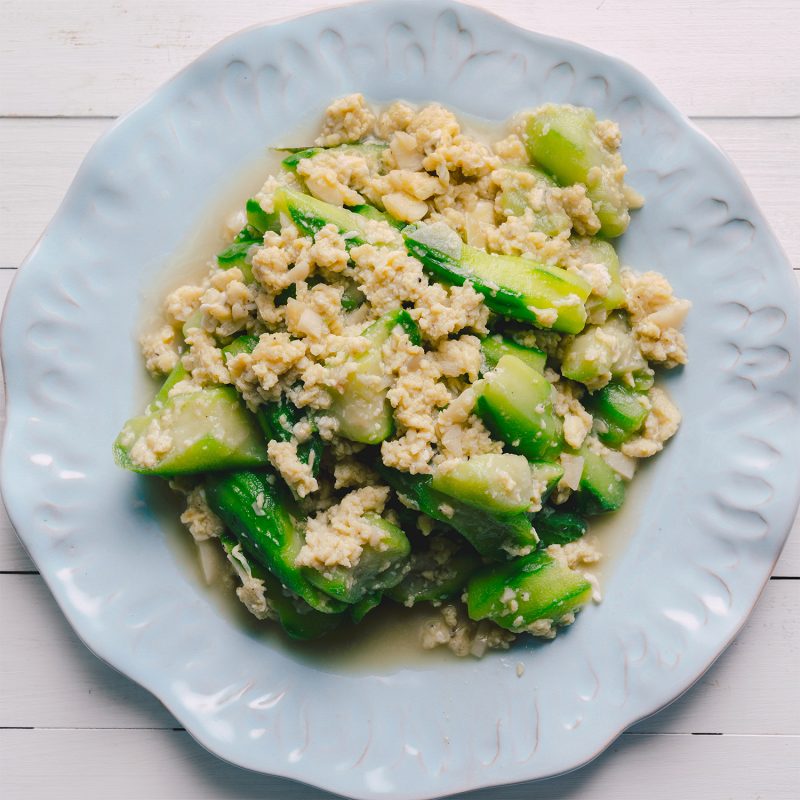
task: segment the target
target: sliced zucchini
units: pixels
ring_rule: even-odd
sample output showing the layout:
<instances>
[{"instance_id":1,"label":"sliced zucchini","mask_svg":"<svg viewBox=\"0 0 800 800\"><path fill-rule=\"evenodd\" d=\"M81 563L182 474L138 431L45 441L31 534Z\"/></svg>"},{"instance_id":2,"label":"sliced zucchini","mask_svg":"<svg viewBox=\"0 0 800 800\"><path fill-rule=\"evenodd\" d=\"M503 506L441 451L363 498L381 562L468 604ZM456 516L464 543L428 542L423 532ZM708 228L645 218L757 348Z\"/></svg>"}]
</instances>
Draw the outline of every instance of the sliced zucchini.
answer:
<instances>
[{"instance_id":1,"label":"sliced zucchini","mask_svg":"<svg viewBox=\"0 0 800 800\"><path fill-rule=\"evenodd\" d=\"M375 221L385 222L398 230L402 230L406 225L406 223L396 219L386 212L378 209L373 206L366 204L349 207L349 210L366 218Z\"/></svg>"},{"instance_id":2,"label":"sliced zucchini","mask_svg":"<svg viewBox=\"0 0 800 800\"><path fill-rule=\"evenodd\" d=\"M346 285L343 291L341 302L342 310L346 312L352 311L362 306L366 300L366 296L358 288L355 282L350 281Z\"/></svg>"},{"instance_id":3,"label":"sliced zucchini","mask_svg":"<svg viewBox=\"0 0 800 800\"><path fill-rule=\"evenodd\" d=\"M382 592L374 592L376 593L366 595L360 600L350 606L350 616L353 623L357 624L361 622L367 614L380 604L384 596Z\"/></svg>"},{"instance_id":4,"label":"sliced zucchini","mask_svg":"<svg viewBox=\"0 0 800 800\"><path fill-rule=\"evenodd\" d=\"M557 267L551 267L520 257L489 254L482 250L464 244L449 227L440 223L407 228L404 236L408 253L419 260L431 275L448 283L460 286L469 281L475 290L481 293L487 306L500 315L531 323L540 327L568 333L578 333L584 328L587 316L584 304L590 293L590 287L582 278Z\"/></svg>"},{"instance_id":5,"label":"sliced zucchini","mask_svg":"<svg viewBox=\"0 0 800 800\"><path fill-rule=\"evenodd\" d=\"M208 504L236 537L247 555L272 573L285 588L301 598L317 611L330 614L342 611L346 605L324 593L308 580L304 569L296 566L295 561L305 542L296 516L292 514L293 505L291 496L272 470L209 473L204 484Z\"/></svg>"},{"instance_id":6,"label":"sliced zucchini","mask_svg":"<svg viewBox=\"0 0 800 800\"><path fill-rule=\"evenodd\" d=\"M529 208L533 218L532 230L551 236L555 236L572 227L572 220L560 205L546 202L547 191L557 186L556 182L542 170L532 166L514 168L511 172L520 175L518 180L506 178L503 182L497 201L502 211L508 216L522 216ZM534 206L531 202L531 190L543 195L544 201ZM535 185L531 186L530 174L535 177Z\"/></svg>"},{"instance_id":7,"label":"sliced zucchini","mask_svg":"<svg viewBox=\"0 0 800 800\"><path fill-rule=\"evenodd\" d=\"M386 467L377 461L376 466L383 480L395 490L403 502L458 531L481 555L494 559L504 559L508 556L530 551L538 541L528 517L523 513L499 514L469 504L438 491L431 486L432 479L430 475L413 475Z\"/></svg>"},{"instance_id":8,"label":"sliced zucchini","mask_svg":"<svg viewBox=\"0 0 800 800\"><path fill-rule=\"evenodd\" d=\"M489 619L504 628L520 633L537 620L557 620L591 600L592 585L581 575L553 558L544 551L538 551L532 554L504 564L486 567L471 578L467 587L467 605L469 617L475 621Z\"/></svg>"},{"instance_id":9,"label":"sliced zucchini","mask_svg":"<svg viewBox=\"0 0 800 800\"><path fill-rule=\"evenodd\" d=\"M258 407L256 417L267 441L288 442L294 437L294 425L307 418L313 431L306 441L299 443L297 450L298 457L303 463L310 464L313 476L318 477L324 445L312 417L303 413L282 396L278 401L270 401ZM243 352L252 353L259 341L259 336L245 335L239 337L222 349L226 361L236 355Z\"/></svg>"},{"instance_id":10,"label":"sliced zucchini","mask_svg":"<svg viewBox=\"0 0 800 800\"><path fill-rule=\"evenodd\" d=\"M533 523L543 547L553 544L563 545L576 540L584 536L587 530L587 523L585 519L576 514L564 511L555 510L549 506L544 506L538 513L533 516Z\"/></svg>"},{"instance_id":11,"label":"sliced zucchini","mask_svg":"<svg viewBox=\"0 0 800 800\"><path fill-rule=\"evenodd\" d=\"M525 364L513 355L502 356L494 370L486 375L476 389L477 400L475 410L493 432L512 448L532 461L544 461L555 460L562 447L561 422L553 412L552 403L552 387L543 375Z\"/></svg>"},{"instance_id":12,"label":"sliced zucchini","mask_svg":"<svg viewBox=\"0 0 800 800\"><path fill-rule=\"evenodd\" d=\"M279 187L274 194L275 208L289 218L306 235L313 236L327 224L333 224L345 236L348 248L362 244L366 241L365 234L368 218L361 214L325 202L287 187ZM374 243L390 245L391 241Z\"/></svg>"},{"instance_id":13,"label":"sliced zucchini","mask_svg":"<svg viewBox=\"0 0 800 800\"><path fill-rule=\"evenodd\" d=\"M625 319L619 314L612 314L603 325L591 327L567 343L564 349L561 370L563 376L585 384L591 388L601 388L613 378L632 380L637 388L647 389L652 385L653 373L640 351Z\"/></svg>"},{"instance_id":14,"label":"sliced zucchini","mask_svg":"<svg viewBox=\"0 0 800 800\"><path fill-rule=\"evenodd\" d=\"M376 595L400 582L408 569L408 558L410 551L410 543L402 530L376 514L365 514L363 519L378 530L381 537L376 546L366 546L362 552L356 565L352 568L337 566L322 570L311 568L304 568L304 574L310 582L332 597L350 604L359 602L367 597Z\"/></svg>"},{"instance_id":15,"label":"sliced zucchini","mask_svg":"<svg viewBox=\"0 0 800 800\"><path fill-rule=\"evenodd\" d=\"M543 500L547 498L563 476L564 474L564 469L559 463L549 462L529 462L529 465L533 479L537 483L541 484L542 488L540 498Z\"/></svg>"},{"instance_id":16,"label":"sliced zucchini","mask_svg":"<svg viewBox=\"0 0 800 800\"><path fill-rule=\"evenodd\" d=\"M607 269L610 279L608 291L603 298L592 294L587 303L587 309L591 315L593 309L599 307L608 312L615 310L624 306L626 299L620 276L620 265L618 256L612 244L609 242L593 238L574 240L574 250L584 263L594 263L602 265Z\"/></svg>"},{"instance_id":17,"label":"sliced zucchini","mask_svg":"<svg viewBox=\"0 0 800 800\"><path fill-rule=\"evenodd\" d=\"M337 433L344 438L367 444L378 444L390 436L394 430L392 407L387 398L387 387L380 388L385 375L382 353L382 347L396 327L401 327L416 345L420 341L418 328L406 310L399 309L382 317L366 329L362 335L370 341L369 350L355 358L358 367L348 376L342 393L332 392L332 403L328 413L339 421Z\"/></svg>"},{"instance_id":18,"label":"sliced zucchini","mask_svg":"<svg viewBox=\"0 0 800 800\"><path fill-rule=\"evenodd\" d=\"M593 451L587 441L578 452L584 461L579 490L574 501L578 509L588 514L597 514L617 511L622 505L625 498L625 481L615 470L611 468L601 455Z\"/></svg>"},{"instance_id":19,"label":"sliced zucchini","mask_svg":"<svg viewBox=\"0 0 800 800\"><path fill-rule=\"evenodd\" d=\"M165 476L196 473L214 470L255 467L268 463L266 444L254 417L245 407L234 388L229 386L214 386L171 397L162 397L148 408L148 412L126 422L114 445L115 460L120 466L138 473Z\"/></svg>"},{"instance_id":20,"label":"sliced zucchini","mask_svg":"<svg viewBox=\"0 0 800 800\"><path fill-rule=\"evenodd\" d=\"M505 355L513 355L538 372L543 373L547 357L543 351L537 348L524 347L511 340L497 334L481 338L481 349L484 365L483 372L487 372L495 367L501 358Z\"/></svg>"},{"instance_id":21,"label":"sliced zucchini","mask_svg":"<svg viewBox=\"0 0 800 800\"><path fill-rule=\"evenodd\" d=\"M174 386L183 380L190 378L190 374L185 368L180 358L176 365L166 378L154 398L152 402L145 412L146 414L162 406L168 399L169 393Z\"/></svg>"},{"instance_id":22,"label":"sliced zucchini","mask_svg":"<svg viewBox=\"0 0 800 800\"><path fill-rule=\"evenodd\" d=\"M550 104L539 108L528 118L523 139L531 162L540 166L561 185L584 184L601 224L601 233L606 237L616 237L625 232L629 223L629 190L624 185L621 159L618 154L605 146L596 132L596 118L592 109Z\"/></svg>"},{"instance_id":23,"label":"sliced zucchini","mask_svg":"<svg viewBox=\"0 0 800 800\"><path fill-rule=\"evenodd\" d=\"M486 454L474 456L444 469L437 468L432 475L431 488L472 506L500 514L510 514L529 511L534 487L531 469L528 462L523 456L508 454Z\"/></svg>"},{"instance_id":24,"label":"sliced zucchini","mask_svg":"<svg viewBox=\"0 0 800 800\"><path fill-rule=\"evenodd\" d=\"M594 416L598 438L605 444L611 447L618 447L629 439L641 429L649 412L649 404L646 393L642 392L618 382L611 382L602 389L592 395L589 404Z\"/></svg>"},{"instance_id":25,"label":"sliced zucchini","mask_svg":"<svg viewBox=\"0 0 800 800\"><path fill-rule=\"evenodd\" d=\"M280 219L277 211L269 213L263 210L258 201L252 198L247 201L246 207L247 223L230 244L217 255L218 265L225 270L237 266L242 272L246 283L252 282L253 278L251 266L247 261L247 256L253 246L263 244L264 233L269 230L280 232Z\"/></svg>"},{"instance_id":26,"label":"sliced zucchini","mask_svg":"<svg viewBox=\"0 0 800 800\"><path fill-rule=\"evenodd\" d=\"M446 535L433 533L420 547L415 546L410 556L408 573L398 584L386 592L387 597L408 607L424 602L438 603L459 596L463 591L468 579L480 567L482 562L476 552L462 542L458 542Z\"/></svg>"}]
</instances>

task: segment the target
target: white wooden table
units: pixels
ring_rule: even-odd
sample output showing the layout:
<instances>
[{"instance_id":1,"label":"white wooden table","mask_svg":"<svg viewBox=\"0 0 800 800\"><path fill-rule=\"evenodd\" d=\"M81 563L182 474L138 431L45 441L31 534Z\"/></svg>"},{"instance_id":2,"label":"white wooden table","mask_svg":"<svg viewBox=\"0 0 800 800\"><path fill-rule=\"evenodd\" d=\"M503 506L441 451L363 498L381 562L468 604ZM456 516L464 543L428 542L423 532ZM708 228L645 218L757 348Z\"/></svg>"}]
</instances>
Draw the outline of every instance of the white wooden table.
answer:
<instances>
[{"instance_id":1,"label":"white wooden table","mask_svg":"<svg viewBox=\"0 0 800 800\"><path fill-rule=\"evenodd\" d=\"M323 4L323 0L120 0L116 1L0 0L0 305L18 266L55 210L85 152L117 115L125 112L218 39L245 26L298 13ZM60 798L249 798L318 800L329 796L291 782L260 776L225 764L201 749L155 699L88 653L67 625L0 508L0 796L9 800L46 797L56 792ZM625 58L646 73L732 157L742 171L796 268L800 266L800 228L797 211L800 188L800 0L693 0L485 0L480 4L529 28L569 38ZM695 688L664 712L635 726L595 763L571 775L541 783L476 793L471 797L496 800L556 798L700 800L800 798L800 520L758 606L737 640Z\"/></svg>"}]
</instances>

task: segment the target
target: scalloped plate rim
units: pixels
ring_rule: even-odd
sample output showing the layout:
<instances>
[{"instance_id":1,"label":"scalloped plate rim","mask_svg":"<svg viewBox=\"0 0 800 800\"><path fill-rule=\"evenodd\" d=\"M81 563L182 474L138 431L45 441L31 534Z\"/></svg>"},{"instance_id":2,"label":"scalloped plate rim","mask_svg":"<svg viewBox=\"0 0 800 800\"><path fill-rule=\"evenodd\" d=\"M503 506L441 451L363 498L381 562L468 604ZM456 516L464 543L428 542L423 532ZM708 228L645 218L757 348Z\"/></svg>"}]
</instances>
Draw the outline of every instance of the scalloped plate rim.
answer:
<instances>
[{"instance_id":1,"label":"scalloped plate rim","mask_svg":"<svg viewBox=\"0 0 800 800\"><path fill-rule=\"evenodd\" d=\"M273 27L324 14L333 14L340 9L363 6L430 5L423 0L358 0L308 10L271 21L247 26L221 39L187 64L129 111L119 116L97 139L88 150L52 218L15 273L0 320L0 364L5 379L8 354L7 322L20 271L33 260L41 242L48 237L53 223L79 191L80 179L94 168L92 162L97 150L121 128L144 113L165 90L176 85L206 57L223 49L242 34ZM639 79L650 94L655 95L679 124L689 128L718 154L724 157L731 172L735 173L743 193L786 263L791 265L783 247L775 236L770 223L762 214L751 191L734 162L709 136L679 110L643 72L623 59L566 39L529 30L488 9L450 0L438 0L436 5L442 8L467 9L471 13L491 18L493 24L511 27L526 37L550 41L570 50L617 64ZM185 724L193 719L176 698L174 703L142 676L133 677L134 667L118 662L114 656L103 652L103 641L95 642L79 622L81 618L46 568L40 573L62 612L81 641L94 655L120 673L132 679L156 697L184 726L187 733L206 750L226 762L259 774L271 775L335 793L326 782L271 768L265 771L219 751L212 740ZM736 638L762 595L781 553L779 549L754 600L738 621L731 635L721 644L702 669L685 683L679 691L647 711L636 713L621 727L609 733L608 737L594 752L568 768L537 774L535 782L581 769L599 756L631 726L656 714L680 698L695 685ZM8 442L17 405L23 406L24 398L13 399L16 393L6 385L6 416L0 452L0 493L18 538L33 562L40 568L40 562L29 550L17 523L24 510L15 508L8 461ZM422 800L448 796L453 793L495 787L516 785L526 780L501 783L491 780L485 782L476 781L448 791L448 795L421 793L392 793L385 796ZM800 501L800 485L796 484L794 495L784 506L796 512ZM362 791L351 797L370 798L379 796ZM791 529L790 522L783 535L784 545Z\"/></svg>"}]
</instances>

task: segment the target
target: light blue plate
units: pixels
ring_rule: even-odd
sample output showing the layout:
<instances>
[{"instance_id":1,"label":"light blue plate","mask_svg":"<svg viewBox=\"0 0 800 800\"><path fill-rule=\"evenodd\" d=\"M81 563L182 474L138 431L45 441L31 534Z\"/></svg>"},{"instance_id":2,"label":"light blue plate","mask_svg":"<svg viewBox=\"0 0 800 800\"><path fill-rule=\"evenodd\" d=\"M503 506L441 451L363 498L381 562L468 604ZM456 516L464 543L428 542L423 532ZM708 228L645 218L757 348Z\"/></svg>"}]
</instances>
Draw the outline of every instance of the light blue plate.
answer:
<instances>
[{"instance_id":1,"label":"light blue plate","mask_svg":"<svg viewBox=\"0 0 800 800\"><path fill-rule=\"evenodd\" d=\"M796 510L800 440L797 290L789 265L734 166L643 77L619 61L572 44L523 31L482 11L440 0L397 1L341 8L239 33L206 53L103 136L87 157L62 205L14 283L1 331L9 410L3 453L3 495L16 528L72 625L92 651L157 695L196 739L219 756L252 769L293 778L357 798L422 798L556 774L589 761L631 724L673 700L700 676L740 628L771 572ZM114 467L110 445L123 421L139 409L134 390L141 368L134 340L143 292L195 224L200 209L223 190L230 175L335 97L359 90L372 100L437 100L463 112L495 120L545 101L582 103L621 123L631 183L648 197L621 245L626 263L663 272L694 305L686 329L692 361L668 386L686 419L679 434L656 461L649 495L631 543L618 562L601 605L585 610L572 630L545 647L525 642L512 655L418 667L391 666L363 675L324 668L234 626L180 566L146 503L144 482Z\"/></svg>"}]
</instances>

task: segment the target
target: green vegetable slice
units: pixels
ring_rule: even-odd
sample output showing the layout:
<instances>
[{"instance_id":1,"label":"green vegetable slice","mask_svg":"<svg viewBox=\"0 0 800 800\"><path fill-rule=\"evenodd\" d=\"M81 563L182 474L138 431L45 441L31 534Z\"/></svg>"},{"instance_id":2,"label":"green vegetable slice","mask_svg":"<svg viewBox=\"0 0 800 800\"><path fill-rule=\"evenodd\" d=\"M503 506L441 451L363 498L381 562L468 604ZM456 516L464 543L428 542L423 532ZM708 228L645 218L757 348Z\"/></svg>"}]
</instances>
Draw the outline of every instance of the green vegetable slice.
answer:
<instances>
[{"instance_id":1,"label":"green vegetable slice","mask_svg":"<svg viewBox=\"0 0 800 800\"><path fill-rule=\"evenodd\" d=\"M485 304L492 310L503 316L531 323L539 327L569 333L578 333L584 328L587 316L584 304L590 294L591 288L582 278L557 267L551 267L520 257L489 254L482 250L463 244L457 234L443 223L407 228L404 236L408 253L418 259L430 274L450 284L459 285L470 282L475 290L483 295Z\"/></svg>"},{"instance_id":2,"label":"green vegetable slice","mask_svg":"<svg viewBox=\"0 0 800 800\"><path fill-rule=\"evenodd\" d=\"M128 420L114 444L114 456L118 465L138 473L163 476L198 473L213 470L255 467L268 463L266 446L255 419L245 407L234 388L229 386L213 386L166 398L161 392L158 401L150 406L145 414Z\"/></svg>"},{"instance_id":3,"label":"green vegetable slice","mask_svg":"<svg viewBox=\"0 0 800 800\"><path fill-rule=\"evenodd\" d=\"M271 401L259 406L256 412L256 419L268 441L290 442L294 435L294 425L307 418L311 428L311 436L306 440L298 444L297 451L298 457L302 463L310 464L313 476L318 477L324 445L312 417L304 413L282 396L278 401ZM252 353L259 341L259 336L245 335L239 337L222 349L226 361L238 354L243 352Z\"/></svg>"},{"instance_id":4,"label":"green vegetable slice","mask_svg":"<svg viewBox=\"0 0 800 800\"><path fill-rule=\"evenodd\" d=\"M529 510L534 489L534 483L529 463L523 456L508 454L477 455L444 468L437 468L432 475L431 488L467 504L493 513L506 514L525 512Z\"/></svg>"},{"instance_id":5,"label":"green vegetable slice","mask_svg":"<svg viewBox=\"0 0 800 800\"><path fill-rule=\"evenodd\" d=\"M611 447L618 447L627 441L641 429L649 412L649 404L646 393L617 382L611 382L602 389L592 395L588 404L593 413L598 437L603 443Z\"/></svg>"},{"instance_id":6,"label":"green vegetable slice","mask_svg":"<svg viewBox=\"0 0 800 800\"><path fill-rule=\"evenodd\" d=\"M576 514L564 511L558 511L549 506L544 506L538 513L533 516L533 523L539 537L541 545L545 547L552 544L563 545L581 538L587 531L587 521Z\"/></svg>"},{"instance_id":7,"label":"green vegetable slice","mask_svg":"<svg viewBox=\"0 0 800 800\"><path fill-rule=\"evenodd\" d=\"M564 348L561 369L562 376L585 384L591 388L599 388L615 378L633 381L638 388L647 389L652 385L653 372L642 355L625 319L615 312L602 326L591 326L566 344Z\"/></svg>"},{"instance_id":8,"label":"green vegetable slice","mask_svg":"<svg viewBox=\"0 0 800 800\"><path fill-rule=\"evenodd\" d=\"M397 492L403 502L458 531L481 555L494 559L505 559L512 555L530 551L538 541L527 515L523 513L497 514L474 506L438 491L432 487L432 477L428 475L413 475L386 467L381 463L375 464L383 480Z\"/></svg>"},{"instance_id":9,"label":"green vegetable slice","mask_svg":"<svg viewBox=\"0 0 800 800\"><path fill-rule=\"evenodd\" d=\"M426 541L413 549L409 561L409 571L399 583L384 594L389 598L408 607L424 602L438 603L458 596L462 593L468 579L481 565L481 560L475 551L443 534L432 534Z\"/></svg>"},{"instance_id":10,"label":"green vegetable slice","mask_svg":"<svg viewBox=\"0 0 800 800\"><path fill-rule=\"evenodd\" d=\"M359 603L367 597L378 594L400 582L408 569L409 542L403 531L378 515L370 513L364 515L363 520L380 531L379 543L374 547L370 545L364 548L356 564L350 568L337 565L321 571L311 568L304 569L304 573L308 580L330 596L347 603Z\"/></svg>"},{"instance_id":11,"label":"green vegetable slice","mask_svg":"<svg viewBox=\"0 0 800 800\"><path fill-rule=\"evenodd\" d=\"M291 510L293 505L289 493L271 470L210 473L205 480L206 497L209 505L236 537L249 557L271 572L285 588L301 598L316 610L325 613L339 613L346 606L323 592L309 581L304 568L295 566L295 561L304 543L303 535Z\"/></svg>"},{"instance_id":12,"label":"green vegetable slice","mask_svg":"<svg viewBox=\"0 0 800 800\"><path fill-rule=\"evenodd\" d=\"M388 387L384 385L385 373L382 352L382 347L397 326L407 333L413 344L420 344L419 330L407 311L399 309L381 317L361 334L370 341L370 345L366 352L353 358L357 367L348 377L341 393L332 392L332 402L328 413L339 421L337 433L342 437L365 444L377 444L389 437L394 432L394 422L392 408L387 398Z\"/></svg>"},{"instance_id":13,"label":"green vegetable slice","mask_svg":"<svg viewBox=\"0 0 800 800\"><path fill-rule=\"evenodd\" d=\"M538 620L557 620L590 600L592 592L591 584L582 576L559 562L542 550L502 565L492 565L480 571L470 579L467 589L467 605L470 618L476 620L489 619L504 628L519 632Z\"/></svg>"},{"instance_id":14,"label":"green vegetable slice","mask_svg":"<svg viewBox=\"0 0 800 800\"><path fill-rule=\"evenodd\" d=\"M609 238L620 236L628 228L631 191L624 184L622 178L622 163L618 154L606 147L596 132L596 118L592 109L550 104L537 109L528 119L523 137L530 160L543 168L563 186L579 183L584 184L600 222L602 235Z\"/></svg>"},{"instance_id":15,"label":"green vegetable slice","mask_svg":"<svg viewBox=\"0 0 800 800\"><path fill-rule=\"evenodd\" d=\"M313 236L327 224L334 224L341 234L345 235L348 248L365 243L366 230L369 219L363 215L325 202L287 187L279 187L274 194L275 208L289 218L306 235ZM375 244L389 244L389 241Z\"/></svg>"},{"instance_id":16,"label":"green vegetable slice","mask_svg":"<svg viewBox=\"0 0 800 800\"><path fill-rule=\"evenodd\" d=\"M516 451L533 461L555 460L562 447L561 422L552 411L552 387L543 375L525 364L514 356L508 355L502 357L494 370L486 375L477 387L476 412L496 435Z\"/></svg>"},{"instance_id":17,"label":"green vegetable slice","mask_svg":"<svg viewBox=\"0 0 800 800\"><path fill-rule=\"evenodd\" d=\"M504 355L513 355L525 364L538 372L543 373L547 358L546 354L541 349L522 346L511 340L496 334L481 338L481 348L484 364L483 373L493 369Z\"/></svg>"},{"instance_id":18,"label":"green vegetable slice","mask_svg":"<svg viewBox=\"0 0 800 800\"><path fill-rule=\"evenodd\" d=\"M622 506L625 496L625 480L614 470L609 465L600 454L593 451L587 441L579 451L579 455L584 458L584 463L580 483L580 490L574 498L578 508L588 514L596 514L616 511Z\"/></svg>"}]
</instances>

